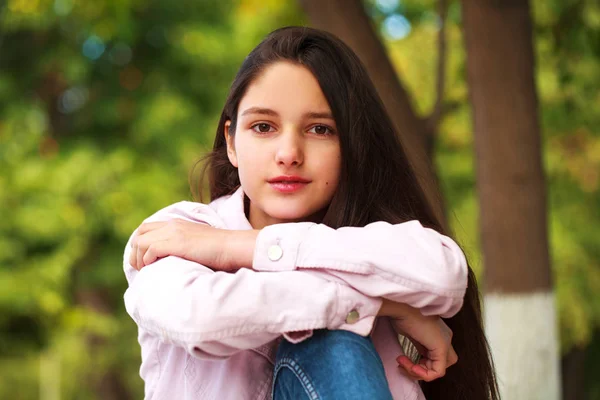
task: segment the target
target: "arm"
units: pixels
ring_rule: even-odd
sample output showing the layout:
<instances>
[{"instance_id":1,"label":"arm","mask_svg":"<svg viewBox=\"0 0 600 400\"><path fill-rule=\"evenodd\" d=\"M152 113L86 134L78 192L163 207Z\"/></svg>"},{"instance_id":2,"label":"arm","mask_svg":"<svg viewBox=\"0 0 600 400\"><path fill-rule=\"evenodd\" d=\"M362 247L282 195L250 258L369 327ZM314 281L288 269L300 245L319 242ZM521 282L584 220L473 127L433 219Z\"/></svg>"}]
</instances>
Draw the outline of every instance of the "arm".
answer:
<instances>
[{"instance_id":1,"label":"arm","mask_svg":"<svg viewBox=\"0 0 600 400\"><path fill-rule=\"evenodd\" d=\"M391 327L398 333L410 340L420 355L419 359L416 363L403 353L395 359L403 369L403 373L413 379L431 381L444 376L447 368L457 363L458 357L452 345L452 339L453 333L441 318L434 316L424 316L419 310L402 303L397 303L384 299L379 315L388 315Z\"/></svg>"},{"instance_id":2,"label":"arm","mask_svg":"<svg viewBox=\"0 0 600 400\"><path fill-rule=\"evenodd\" d=\"M467 284L467 266L465 256L457 244L449 238L423 226L417 220L394 225L384 222L372 223L363 228L345 227L336 230L321 224L307 223L296 223L272 225L262 229L257 235L256 246L252 262L253 268L258 271L312 271L314 275L344 283L370 297L381 297L397 303L403 303L418 309L425 315L440 315L447 318L456 314L461 307ZM269 257L269 254L278 256L280 249L281 257Z\"/></svg>"},{"instance_id":3,"label":"arm","mask_svg":"<svg viewBox=\"0 0 600 400\"><path fill-rule=\"evenodd\" d=\"M249 269L241 269L233 273L212 270L198 263L172 256L162 258L138 271L129 264L131 248L128 242L124 257L124 270L130 285L125 294L125 303L127 311L141 329L183 348L196 357L211 358L227 357L239 351L257 347L274 339L283 334L292 341L298 341L310 336L312 329L326 328L351 330L359 334L366 335L370 332L376 315L381 305L381 299L366 296L345 285L327 280L302 271L288 271L277 274L260 273ZM147 222L179 218L221 226L218 216L206 206L200 210L191 208L199 205L178 203L170 208L163 210L147 220ZM346 321L348 314L356 309L360 317L356 320Z\"/></svg>"}]
</instances>

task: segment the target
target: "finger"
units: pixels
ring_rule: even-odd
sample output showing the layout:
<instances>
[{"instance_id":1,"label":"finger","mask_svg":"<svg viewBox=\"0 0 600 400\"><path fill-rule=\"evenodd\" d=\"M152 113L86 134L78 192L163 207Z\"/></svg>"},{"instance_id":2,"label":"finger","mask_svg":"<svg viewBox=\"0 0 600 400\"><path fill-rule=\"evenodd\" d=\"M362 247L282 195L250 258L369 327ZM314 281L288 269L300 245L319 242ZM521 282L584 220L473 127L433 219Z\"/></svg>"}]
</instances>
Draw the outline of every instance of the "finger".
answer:
<instances>
[{"instance_id":1,"label":"finger","mask_svg":"<svg viewBox=\"0 0 600 400\"><path fill-rule=\"evenodd\" d=\"M433 362L429 356L430 352L429 350L419 343L415 341L414 340L413 344L417 350L420 356L418 359L417 363L415 365L419 364L423 366L424 368L429 370L434 368L433 367Z\"/></svg>"},{"instance_id":2,"label":"finger","mask_svg":"<svg viewBox=\"0 0 600 400\"><path fill-rule=\"evenodd\" d=\"M416 364L411 368L411 372L415 375L418 376L418 379L423 380L428 382L433 380L436 379L436 378L432 372L432 371L428 370L421 365L420 364Z\"/></svg>"},{"instance_id":3,"label":"finger","mask_svg":"<svg viewBox=\"0 0 600 400\"><path fill-rule=\"evenodd\" d=\"M137 229L138 235L142 235L150 231L162 228L163 227L169 223L165 221L161 222L154 222L144 223Z\"/></svg>"},{"instance_id":4,"label":"finger","mask_svg":"<svg viewBox=\"0 0 600 400\"><path fill-rule=\"evenodd\" d=\"M139 256L140 251L144 252L143 251L143 241L141 236L139 233L139 227L131 241L131 247L129 259L129 262L132 267L139 271L143 265Z\"/></svg>"},{"instance_id":5,"label":"finger","mask_svg":"<svg viewBox=\"0 0 600 400\"><path fill-rule=\"evenodd\" d=\"M137 250L134 244L132 243L128 261L131 266L136 269L137 269L136 263L137 251Z\"/></svg>"},{"instance_id":6,"label":"finger","mask_svg":"<svg viewBox=\"0 0 600 400\"><path fill-rule=\"evenodd\" d=\"M430 359L426 357L422 357L419 361L418 364L422 366L426 369L429 370L433 369L433 361Z\"/></svg>"},{"instance_id":7,"label":"finger","mask_svg":"<svg viewBox=\"0 0 600 400\"><path fill-rule=\"evenodd\" d=\"M428 352L427 357L431 362L429 365L429 370L436 374L439 374L438 378L445 374L445 370L447 366L447 361L448 349L452 346L448 343L445 343L438 348L432 349Z\"/></svg>"},{"instance_id":8,"label":"finger","mask_svg":"<svg viewBox=\"0 0 600 400\"><path fill-rule=\"evenodd\" d=\"M445 362L439 361L433 361L432 368L428 368L423 364L418 364L412 367L411 371L426 381L429 382L442 377L445 375Z\"/></svg>"},{"instance_id":9,"label":"finger","mask_svg":"<svg viewBox=\"0 0 600 400\"><path fill-rule=\"evenodd\" d=\"M137 269L136 261L137 253L137 242L138 240L137 231L133 236L130 243L130 247L131 247L128 261L131 266L136 269Z\"/></svg>"},{"instance_id":10,"label":"finger","mask_svg":"<svg viewBox=\"0 0 600 400\"><path fill-rule=\"evenodd\" d=\"M423 366L419 364L414 364L408 357L402 356L398 358L401 367L405 369L408 374L412 379L419 380L423 380L427 378L427 371Z\"/></svg>"},{"instance_id":11,"label":"finger","mask_svg":"<svg viewBox=\"0 0 600 400\"><path fill-rule=\"evenodd\" d=\"M143 234L138 233L135 241L136 245L136 264L138 271L152 262L145 262L144 259L145 255L150 247L155 243L166 240L164 233L157 224L156 228ZM164 228L164 223L162 223Z\"/></svg>"},{"instance_id":12,"label":"finger","mask_svg":"<svg viewBox=\"0 0 600 400\"><path fill-rule=\"evenodd\" d=\"M398 372L402 375L411 380L418 381L416 380L421 380L418 376L407 370L402 366L400 364L398 367Z\"/></svg>"},{"instance_id":13,"label":"finger","mask_svg":"<svg viewBox=\"0 0 600 400\"><path fill-rule=\"evenodd\" d=\"M396 360L399 364L409 371L410 371L411 367L415 365L410 358L405 355L400 355Z\"/></svg>"},{"instance_id":14,"label":"finger","mask_svg":"<svg viewBox=\"0 0 600 400\"><path fill-rule=\"evenodd\" d=\"M142 262L144 267L150 264L156 260L157 258L155 254L156 254L156 250L158 246L154 243L152 243L144 253L142 256Z\"/></svg>"},{"instance_id":15,"label":"finger","mask_svg":"<svg viewBox=\"0 0 600 400\"><path fill-rule=\"evenodd\" d=\"M146 247L139 243L137 248L136 249L136 261L137 269L140 270L142 269L144 265L143 262L143 256L145 252Z\"/></svg>"},{"instance_id":16,"label":"finger","mask_svg":"<svg viewBox=\"0 0 600 400\"><path fill-rule=\"evenodd\" d=\"M416 365L407 357L408 356L402 355L397 358L397 362L399 363L399 370L405 373L405 375L411 378L412 379L417 380L421 379L421 377L412 372L412 368Z\"/></svg>"},{"instance_id":17,"label":"finger","mask_svg":"<svg viewBox=\"0 0 600 400\"><path fill-rule=\"evenodd\" d=\"M154 262L159 259L168 255L168 254L165 250L165 245L166 240L163 241L155 242L151 244L143 255L142 260L144 267Z\"/></svg>"}]
</instances>

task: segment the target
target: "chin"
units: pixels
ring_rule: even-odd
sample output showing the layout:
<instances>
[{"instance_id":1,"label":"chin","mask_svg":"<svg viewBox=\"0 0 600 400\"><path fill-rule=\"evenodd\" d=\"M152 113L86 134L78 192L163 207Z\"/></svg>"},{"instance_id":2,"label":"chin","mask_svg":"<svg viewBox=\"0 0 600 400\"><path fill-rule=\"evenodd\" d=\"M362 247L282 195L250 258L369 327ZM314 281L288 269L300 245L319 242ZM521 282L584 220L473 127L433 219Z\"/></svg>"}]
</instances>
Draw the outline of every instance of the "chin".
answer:
<instances>
[{"instance_id":1,"label":"chin","mask_svg":"<svg viewBox=\"0 0 600 400\"><path fill-rule=\"evenodd\" d=\"M310 204L306 199L297 198L297 199L288 198L286 199L273 199L265 204L264 209L265 213L276 219L294 221L300 221L307 220L315 213L314 204Z\"/></svg>"},{"instance_id":2,"label":"chin","mask_svg":"<svg viewBox=\"0 0 600 400\"><path fill-rule=\"evenodd\" d=\"M310 203L306 201L291 201L288 200L284 201L278 201L267 204L263 210L271 217L282 221L296 222L309 221L313 221L317 215L325 206L320 207L319 204Z\"/></svg>"},{"instance_id":3,"label":"chin","mask_svg":"<svg viewBox=\"0 0 600 400\"><path fill-rule=\"evenodd\" d=\"M267 210L267 214L276 219L284 221L301 221L309 219L311 213L307 210L296 210L289 207L287 209L283 209L278 207L278 208L271 209Z\"/></svg>"}]
</instances>

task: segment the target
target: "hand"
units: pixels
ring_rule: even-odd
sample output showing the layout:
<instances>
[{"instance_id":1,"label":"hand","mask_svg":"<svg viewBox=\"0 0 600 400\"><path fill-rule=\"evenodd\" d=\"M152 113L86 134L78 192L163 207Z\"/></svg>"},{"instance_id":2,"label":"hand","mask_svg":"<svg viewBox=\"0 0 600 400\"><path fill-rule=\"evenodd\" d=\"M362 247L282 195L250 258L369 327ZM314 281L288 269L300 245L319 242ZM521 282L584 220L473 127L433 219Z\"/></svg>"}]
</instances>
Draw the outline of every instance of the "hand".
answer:
<instances>
[{"instance_id":1,"label":"hand","mask_svg":"<svg viewBox=\"0 0 600 400\"><path fill-rule=\"evenodd\" d=\"M176 256L205 265L211 269L230 272L238 269L243 266L250 267L252 263L252 258L257 231L234 231L215 228L205 224L192 222L180 219L175 219L165 222L144 223L140 226L131 243L132 249L129 262L137 271L159 259L168 256Z\"/></svg>"},{"instance_id":2,"label":"hand","mask_svg":"<svg viewBox=\"0 0 600 400\"><path fill-rule=\"evenodd\" d=\"M453 365L458 361L458 357L451 343L453 333L440 317L434 316L423 316L420 311L407 305L384 300L385 309L384 314L389 316L396 332L405 336L414 344L421 357L420 361L416 365L406 355L402 355L397 358L401 371L413 379L431 381L443 377L447 368Z\"/></svg>"}]
</instances>

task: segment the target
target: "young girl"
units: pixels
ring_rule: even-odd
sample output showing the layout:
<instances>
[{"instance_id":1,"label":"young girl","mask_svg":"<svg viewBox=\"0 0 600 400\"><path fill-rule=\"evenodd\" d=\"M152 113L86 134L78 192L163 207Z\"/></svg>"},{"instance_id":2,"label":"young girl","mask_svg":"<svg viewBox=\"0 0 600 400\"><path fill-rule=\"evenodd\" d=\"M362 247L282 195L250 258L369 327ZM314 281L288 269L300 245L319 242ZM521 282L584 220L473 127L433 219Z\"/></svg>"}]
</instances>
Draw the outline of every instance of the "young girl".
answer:
<instances>
[{"instance_id":1,"label":"young girl","mask_svg":"<svg viewBox=\"0 0 600 400\"><path fill-rule=\"evenodd\" d=\"M248 55L235 78L219 122L213 151L208 158L211 204L179 202L156 213L135 231L125 249L124 266L129 287L125 295L126 309L138 325L142 357L141 371L147 399L469 399L498 399L492 365L482 327L476 282L460 248L444 233L427 204L390 121L362 64L348 47L329 33L302 27L276 29ZM403 352L396 333L409 337L422 357L415 365Z\"/></svg>"}]
</instances>

